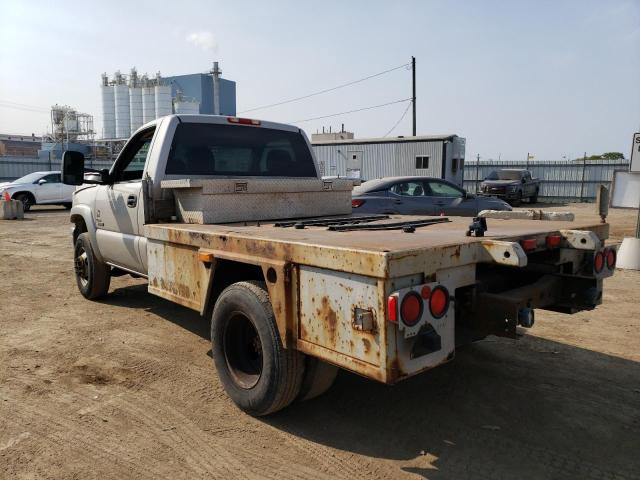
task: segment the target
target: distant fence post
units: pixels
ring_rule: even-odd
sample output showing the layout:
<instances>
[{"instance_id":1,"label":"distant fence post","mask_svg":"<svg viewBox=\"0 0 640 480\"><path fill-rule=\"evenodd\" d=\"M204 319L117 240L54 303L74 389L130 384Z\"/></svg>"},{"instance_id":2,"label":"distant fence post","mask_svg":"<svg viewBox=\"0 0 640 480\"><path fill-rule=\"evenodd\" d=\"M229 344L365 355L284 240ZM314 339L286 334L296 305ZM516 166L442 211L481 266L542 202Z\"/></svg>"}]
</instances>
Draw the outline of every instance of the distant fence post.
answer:
<instances>
[{"instance_id":1,"label":"distant fence post","mask_svg":"<svg viewBox=\"0 0 640 480\"><path fill-rule=\"evenodd\" d=\"M481 155L477 154L476 167L475 190L476 195L479 191L478 189L479 177L479 164L480 156Z\"/></svg>"},{"instance_id":2,"label":"distant fence post","mask_svg":"<svg viewBox=\"0 0 640 480\"><path fill-rule=\"evenodd\" d=\"M584 186L585 180L586 160L586 152L584 152L583 159L582 177L581 179L580 198L580 202L583 202L584 196Z\"/></svg>"}]
</instances>

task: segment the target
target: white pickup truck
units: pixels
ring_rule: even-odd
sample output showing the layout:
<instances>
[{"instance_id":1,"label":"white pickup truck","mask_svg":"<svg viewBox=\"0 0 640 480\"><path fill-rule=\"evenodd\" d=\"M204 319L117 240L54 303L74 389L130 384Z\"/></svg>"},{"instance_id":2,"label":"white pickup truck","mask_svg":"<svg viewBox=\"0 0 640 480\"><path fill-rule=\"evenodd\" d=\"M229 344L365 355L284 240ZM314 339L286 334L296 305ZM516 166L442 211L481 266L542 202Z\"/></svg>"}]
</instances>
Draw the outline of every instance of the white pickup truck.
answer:
<instances>
[{"instance_id":1,"label":"white pickup truck","mask_svg":"<svg viewBox=\"0 0 640 480\"><path fill-rule=\"evenodd\" d=\"M172 115L143 126L132 136L109 171L96 172L94 184L86 184L83 155L66 151L63 162L63 182L78 186L71 211L76 277L80 292L90 300L107 294L111 276L127 274L148 279L149 292L200 312L211 325L212 352L217 371L229 396L242 409L252 415L265 415L283 408L296 399L309 399L329 389L340 367L389 385L453 359L457 346L493 335L515 337L518 326L533 327L535 307L569 313L596 307L601 302L603 279L613 273L616 249L604 246L608 224L508 219L471 220L462 218L351 215L350 191L338 179L322 180L306 135L296 127L257 120L203 115ZM292 181L307 193L291 193Z\"/></svg>"}]
</instances>

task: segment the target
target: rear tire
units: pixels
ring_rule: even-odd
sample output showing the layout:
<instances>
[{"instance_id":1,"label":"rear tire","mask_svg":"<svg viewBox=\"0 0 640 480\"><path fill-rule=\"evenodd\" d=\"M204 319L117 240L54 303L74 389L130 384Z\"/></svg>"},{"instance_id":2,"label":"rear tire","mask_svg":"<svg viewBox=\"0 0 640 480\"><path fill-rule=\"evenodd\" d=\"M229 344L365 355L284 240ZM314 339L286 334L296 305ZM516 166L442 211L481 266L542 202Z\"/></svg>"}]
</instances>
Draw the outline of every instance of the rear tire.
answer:
<instances>
[{"instance_id":1,"label":"rear tire","mask_svg":"<svg viewBox=\"0 0 640 480\"><path fill-rule=\"evenodd\" d=\"M530 198L530 203L533 204L537 203L538 201L538 196L539 192L537 189L534 194Z\"/></svg>"},{"instance_id":2,"label":"rear tire","mask_svg":"<svg viewBox=\"0 0 640 480\"><path fill-rule=\"evenodd\" d=\"M323 394L331 388L338 374L339 368L333 365L310 356L306 356L306 361L305 370L300 391L297 400L304 401L315 398Z\"/></svg>"},{"instance_id":3,"label":"rear tire","mask_svg":"<svg viewBox=\"0 0 640 480\"><path fill-rule=\"evenodd\" d=\"M26 212L30 210L31 206L35 204L34 199L28 194L22 193L15 196L14 199L20 201L23 205L23 211Z\"/></svg>"},{"instance_id":4,"label":"rear tire","mask_svg":"<svg viewBox=\"0 0 640 480\"><path fill-rule=\"evenodd\" d=\"M72 207L72 203L64 203L63 205L65 209L70 210Z\"/></svg>"},{"instance_id":5,"label":"rear tire","mask_svg":"<svg viewBox=\"0 0 640 480\"><path fill-rule=\"evenodd\" d=\"M110 282L110 267L96 258L91 245L88 233L85 232L79 235L76 241L74 249L74 262L76 281L81 294L86 298L91 300L100 298L108 293Z\"/></svg>"},{"instance_id":6,"label":"rear tire","mask_svg":"<svg viewBox=\"0 0 640 480\"><path fill-rule=\"evenodd\" d=\"M253 416L264 416L282 409L290 404L297 396L300 390L304 368L304 355L293 349L285 349L281 341L269 297L264 282L248 281L232 284L223 291L216 302L213 312L211 326L212 356L221 381L228 395L239 408Z\"/></svg>"}]
</instances>

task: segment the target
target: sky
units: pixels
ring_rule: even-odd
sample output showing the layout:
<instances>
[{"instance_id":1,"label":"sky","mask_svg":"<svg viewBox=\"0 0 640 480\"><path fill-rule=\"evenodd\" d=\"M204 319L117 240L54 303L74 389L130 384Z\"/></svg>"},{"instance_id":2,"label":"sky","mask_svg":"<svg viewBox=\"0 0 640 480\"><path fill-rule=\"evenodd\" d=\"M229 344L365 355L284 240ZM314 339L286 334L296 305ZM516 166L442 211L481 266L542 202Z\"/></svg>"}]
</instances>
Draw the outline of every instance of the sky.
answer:
<instances>
[{"instance_id":1,"label":"sky","mask_svg":"<svg viewBox=\"0 0 640 480\"><path fill-rule=\"evenodd\" d=\"M52 104L65 104L94 115L96 130L101 131L100 73L135 68L141 73L161 71L165 76L208 71L215 59L220 62L224 77L237 82L238 112L323 90L406 64L416 56L417 134L457 134L467 139L466 158L520 160L530 153L540 160L557 160L618 150L629 156L633 131L640 131L640 0L562 1L364 1L231 1L187 0L172 4L155 1L99 2L0 0L0 133L40 134L50 128L48 110ZM306 122L302 120L411 98L411 71L404 67L360 83L305 100L247 113L250 117L297 124L310 135L323 127L346 128L360 138L411 135L411 109L406 101L379 108Z\"/></svg>"}]
</instances>

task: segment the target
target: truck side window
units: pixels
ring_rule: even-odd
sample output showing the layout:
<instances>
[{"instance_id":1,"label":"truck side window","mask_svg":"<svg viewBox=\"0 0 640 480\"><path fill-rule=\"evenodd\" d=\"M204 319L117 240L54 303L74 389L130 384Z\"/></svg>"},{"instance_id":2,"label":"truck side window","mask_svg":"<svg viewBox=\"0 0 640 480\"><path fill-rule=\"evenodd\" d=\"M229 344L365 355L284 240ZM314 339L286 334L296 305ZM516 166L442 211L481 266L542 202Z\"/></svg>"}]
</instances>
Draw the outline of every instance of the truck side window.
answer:
<instances>
[{"instance_id":1,"label":"truck side window","mask_svg":"<svg viewBox=\"0 0 640 480\"><path fill-rule=\"evenodd\" d=\"M143 175L143 171L155 128L141 133L127 144L116 161L112 173L114 182L124 182L128 181L141 180Z\"/></svg>"}]
</instances>

